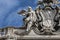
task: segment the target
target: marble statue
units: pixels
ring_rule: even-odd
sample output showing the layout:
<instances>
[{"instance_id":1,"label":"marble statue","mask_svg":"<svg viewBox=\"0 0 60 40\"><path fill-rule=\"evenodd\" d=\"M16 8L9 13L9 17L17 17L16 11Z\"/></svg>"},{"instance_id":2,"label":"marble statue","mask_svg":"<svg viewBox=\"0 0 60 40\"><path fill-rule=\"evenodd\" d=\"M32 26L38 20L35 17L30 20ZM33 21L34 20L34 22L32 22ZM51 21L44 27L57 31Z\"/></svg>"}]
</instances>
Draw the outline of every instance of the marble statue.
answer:
<instances>
[{"instance_id":1,"label":"marble statue","mask_svg":"<svg viewBox=\"0 0 60 40\"><path fill-rule=\"evenodd\" d=\"M30 7L29 6L27 11L23 10L25 11L21 12L19 13L23 13L21 14L26 16L26 18L24 18L25 26L28 28L24 31L26 32L30 31L32 26L34 31L35 29L35 33L40 34L55 34L56 30L55 27L59 25L60 27L60 10L58 6L53 3L53 0L47 0L49 1L45 0L38 0L38 5L36 9L37 10L34 10ZM44 8L41 8L41 5L44 5ZM55 7L51 7L54 5L55 5Z\"/></svg>"}]
</instances>

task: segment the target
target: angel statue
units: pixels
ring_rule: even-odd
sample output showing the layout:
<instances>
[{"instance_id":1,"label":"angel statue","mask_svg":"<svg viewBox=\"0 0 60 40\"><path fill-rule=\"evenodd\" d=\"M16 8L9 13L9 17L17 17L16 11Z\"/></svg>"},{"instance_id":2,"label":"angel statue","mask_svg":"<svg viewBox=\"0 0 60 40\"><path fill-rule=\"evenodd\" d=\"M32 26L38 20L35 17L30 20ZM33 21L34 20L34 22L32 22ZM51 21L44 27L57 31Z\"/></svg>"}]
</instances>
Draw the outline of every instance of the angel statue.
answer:
<instances>
[{"instance_id":1,"label":"angel statue","mask_svg":"<svg viewBox=\"0 0 60 40\"><path fill-rule=\"evenodd\" d=\"M27 27L25 31L21 33L26 33L27 32L28 33L31 29L31 28L34 24L35 23L37 18L34 10L29 6L27 11L23 10L20 12L18 13L21 14L24 16L26 16L23 20L25 23L25 27Z\"/></svg>"},{"instance_id":2,"label":"angel statue","mask_svg":"<svg viewBox=\"0 0 60 40\"><path fill-rule=\"evenodd\" d=\"M56 5L54 1L57 1L55 0L38 0L38 5L36 9L34 11L29 5L28 10L23 10L18 13L24 16L26 16L23 20L25 24L24 27L26 27L26 30L23 32L18 34L22 34L26 33L26 34L30 32L31 28L32 28L35 33L40 35L43 34L48 34L46 35L54 34L58 34L57 31L59 27L57 26L60 26L60 11L59 6ZM41 8L42 6L40 5L43 5L43 8ZM55 7L54 8L54 6L55 6Z\"/></svg>"}]
</instances>

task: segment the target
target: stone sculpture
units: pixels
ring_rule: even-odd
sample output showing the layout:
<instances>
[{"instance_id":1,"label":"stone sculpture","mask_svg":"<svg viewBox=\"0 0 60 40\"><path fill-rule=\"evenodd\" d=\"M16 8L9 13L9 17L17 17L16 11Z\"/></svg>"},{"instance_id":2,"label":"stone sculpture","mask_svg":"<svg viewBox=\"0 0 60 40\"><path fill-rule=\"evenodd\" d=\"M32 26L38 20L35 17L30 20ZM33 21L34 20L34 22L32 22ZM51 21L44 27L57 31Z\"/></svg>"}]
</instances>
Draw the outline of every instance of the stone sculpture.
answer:
<instances>
[{"instance_id":1,"label":"stone sculpture","mask_svg":"<svg viewBox=\"0 0 60 40\"><path fill-rule=\"evenodd\" d=\"M27 28L25 32L27 32L31 30L31 26L33 28L34 32L40 35L43 34L48 34L46 35L50 34L48 35L53 34L59 34L57 33L56 32L55 26L56 28L59 24L60 27L60 10L58 6L53 3L53 0L47 0L49 1L45 0L40 0L38 1L38 5L36 9L37 10L33 10L30 6L26 12L25 9L22 13L22 10L19 14L23 13L21 14L26 16L26 18L24 18L25 25ZM41 8L41 6L42 5L45 7ZM54 5L55 5L55 7L51 7Z\"/></svg>"}]
</instances>

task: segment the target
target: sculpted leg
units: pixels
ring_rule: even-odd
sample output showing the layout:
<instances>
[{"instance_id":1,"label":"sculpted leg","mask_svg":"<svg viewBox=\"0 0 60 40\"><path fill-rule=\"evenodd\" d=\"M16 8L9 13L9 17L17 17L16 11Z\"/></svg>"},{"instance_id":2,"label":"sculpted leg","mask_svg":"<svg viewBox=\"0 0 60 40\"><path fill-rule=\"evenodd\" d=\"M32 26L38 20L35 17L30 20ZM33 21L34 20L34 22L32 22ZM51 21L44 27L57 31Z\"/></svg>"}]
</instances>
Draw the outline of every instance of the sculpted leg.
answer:
<instances>
[{"instance_id":1,"label":"sculpted leg","mask_svg":"<svg viewBox=\"0 0 60 40\"><path fill-rule=\"evenodd\" d=\"M32 25L32 21L31 21L27 24L27 27L26 31L29 31L30 30Z\"/></svg>"}]
</instances>

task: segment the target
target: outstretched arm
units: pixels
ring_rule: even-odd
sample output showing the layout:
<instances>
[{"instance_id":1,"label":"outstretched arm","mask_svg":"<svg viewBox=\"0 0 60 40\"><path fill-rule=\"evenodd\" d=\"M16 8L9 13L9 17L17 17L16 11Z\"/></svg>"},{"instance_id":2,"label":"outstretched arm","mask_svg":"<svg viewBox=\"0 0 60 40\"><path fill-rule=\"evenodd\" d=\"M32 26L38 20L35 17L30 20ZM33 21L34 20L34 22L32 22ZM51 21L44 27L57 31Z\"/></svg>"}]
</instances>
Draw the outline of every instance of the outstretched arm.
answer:
<instances>
[{"instance_id":1,"label":"outstretched arm","mask_svg":"<svg viewBox=\"0 0 60 40\"><path fill-rule=\"evenodd\" d=\"M27 12L26 10L22 10L19 12L17 13L20 14L24 16L28 13Z\"/></svg>"}]
</instances>

